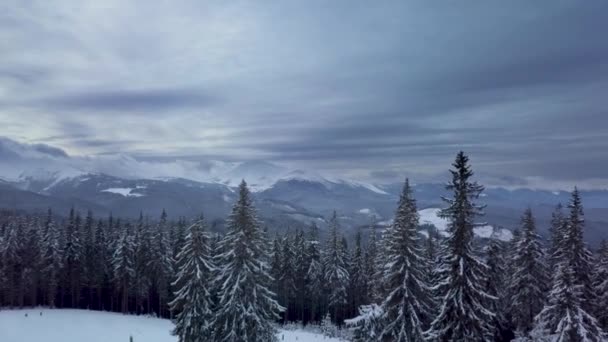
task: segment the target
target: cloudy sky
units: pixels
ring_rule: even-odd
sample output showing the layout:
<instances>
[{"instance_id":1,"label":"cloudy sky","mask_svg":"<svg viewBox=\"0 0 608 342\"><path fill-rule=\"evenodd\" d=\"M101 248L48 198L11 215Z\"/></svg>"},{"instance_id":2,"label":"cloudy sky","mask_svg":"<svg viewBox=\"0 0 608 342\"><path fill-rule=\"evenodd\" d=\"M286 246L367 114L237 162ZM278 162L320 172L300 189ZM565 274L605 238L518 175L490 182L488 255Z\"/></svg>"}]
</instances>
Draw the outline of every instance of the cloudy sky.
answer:
<instances>
[{"instance_id":1,"label":"cloudy sky","mask_svg":"<svg viewBox=\"0 0 608 342\"><path fill-rule=\"evenodd\" d=\"M146 161L219 159L228 161L263 160L357 178L384 182L408 175L425 179L443 173L460 148L469 153L479 176L490 183L541 186L581 184L588 187L606 187L608 174L608 2L604 1L307 1L38 1L4 0L0 5L0 135L23 143L52 145L76 157L125 153Z\"/></svg>"}]
</instances>

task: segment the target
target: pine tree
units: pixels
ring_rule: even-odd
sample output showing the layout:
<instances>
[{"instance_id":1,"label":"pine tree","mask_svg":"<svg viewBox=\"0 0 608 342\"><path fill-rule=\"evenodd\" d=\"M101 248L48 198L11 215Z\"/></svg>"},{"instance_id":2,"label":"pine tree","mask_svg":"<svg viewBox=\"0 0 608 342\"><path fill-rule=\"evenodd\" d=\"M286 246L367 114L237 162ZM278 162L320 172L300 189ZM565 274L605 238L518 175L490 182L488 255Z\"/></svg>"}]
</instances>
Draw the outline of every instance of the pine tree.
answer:
<instances>
[{"instance_id":1,"label":"pine tree","mask_svg":"<svg viewBox=\"0 0 608 342\"><path fill-rule=\"evenodd\" d=\"M319 238L318 227L313 223L309 229L307 245L307 253L309 260L308 267L306 273L306 283L307 287L306 292L307 296L310 300L311 306L310 310L311 312L310 320L321 320L322 316L325 311L323 296L324 295L323 290L324 285L323 278L324 273L321 258L321 254L319 248Z\"/></svg>"},{"instance_id":2,"label":"pine tree","mask_svg":"<svg viewBox=\"0 0 608 342\"><path fill-rule=\"evenodd\" d=\"M46 285L43 291L46 298L46 304L53 309L56 305L56 298L60 279L61 271L63 267L63 258L60 243L60 231L54 222L51 209L49 209L45 226L45 233L43 239L43 249L42 253L43 257L42 272Z\"/></svg>"},{"instance_id":3,"label":"pine tree","mask_svg":"<svg viewBox=\"0 0 608 342\"><path fill-rule=\"evenodd\" d=\"M296 307L295 318L305 324L307 323L309 316L305 314L310 310L310 298L306 298L307 284L307 277L306 277L310 262L310 259L308 255L307 244L303 230L297 229L294 238L293 246L294 248L294 271L295 295Z\"/></svg>"},{"instance_id":4,"label":"pine tree","mask_svg":"<svg viewBox=\"0 0 608 342\"><path fill-rule=\"evenodd\" d=\"M94 236L95 236L94 243L94 269L98 271L93 275L96 290L97 304L96 306L98 310L105 310L104 293L111 291L111 278L110 265L112 253L110 247L109 240L107 236L106 228L102 220L100 218L96 224Z\"/></svg>"},{"instance_id":5,"label":"pine tree","mask_svg":"<svg viewBox=\"0 0 608 342\"><path fill-rule=\"evenodd\" d=\"M443 242L439 267L439 282L436 289L441 297L442 302L440 312L432 323L428 335L431 340L446 341L483 341L491 339L493 335L491 322L494 318L495 314L488 309L486 303L495 298L485 292L483 286L486 280L487 265L477 255L473 242L473 228L480 225L475 222L475 218L483 214L483 207L474 203L484 188L469 179L474 175L468 162L468 157L461 151L457 156L454 165L455 170L450 170L453 178L446 188L453 193L453 198L443 198L449 206L441 211L441 216L449 221L448 231L449 235Z\"/></svg>"},{"instance_id":6,"label":"pine tree","mask_svg":"<svg viewBox=\"0 0 608 342\"><path fill-rule=\"evenodd\" d=\"M570 253L566 255L572 264L574 275L574 282L582 287L583 295L581 299L582 306L585 311L591 313L595 311L594 304L596 295L593 288L591 280L593 256L583 240L584 226L585 223L581 198L576 187L572 193L571 201L568 206L570 210L570 214L567 220L567 231L564 243L566 250Z\"/></svg>"},{"instance_id":7,"label":"pine tree","mask_svg":"<svg viewBox=\"0 0 608 342\"><path fill-rule=\"evenodd\" d=\"M432 302L430 288L427 282L428 278L426 272L429 265L424 253L417 229L419 220L415 201L407 178L400 197L393 225L390 234L386 236L384 278L383 282L389 294L382 304L382 320L385 325L381 335L383 341L407 342L424 340L424 330L429 320L432 308Z\"/></svg>"},{"instance_id":8,"label":"pine tree","mask_svg":"<svg viewBox=\"0 0 608 342\"><path fill-rule=\"evenodd\" d=\"M112 264L114 280L115 284L121 295L121 309L122 313L128 313L129 309L129 299L132 286L132 281L136 274L135 271L135 248L132 240L130 236L131 226L127 224L123 233L117 243L112 259Z\"/></svg>"},{"instance_id":9,"label":"pine tree","mask_svg":"<svg viewBox=\"0 0 608 342\"><path fill-rule=\"evenodd\" d=\"M279 318L279 314L283 309L275 299L276 295L269 288L273 280L269 272L269 259L268 242L263 234L254 209L250 192L244 180L239 187L239 197L232 210L227 222L227 232L220 244L221 253L217 257L220 267L216 281L219 286L218 296L219 300L218 309L213 320L214 335L217 341L236 342L271 342L277 340L273 321Z\"/></svg>"},{"instance_id":10,"label":"pine tree","mask_svg":"<svg viewBox=\"0 0 608 342\"><path fill-rule=\"evenodd\" d=\"M83 261L82 259L83 267L83 284L87 290L88 294L88 308L93 304L93 292L98 290L97 285L97 274L104 272L97 268L98 252L99 252L96 248L95 243L94 220L92 212L89 210L86 217L82 233L83 239L82 253Z\"/></svg>"},{"instance_id":11,"label":"pine tree","mask_svg":"<svg viewBox=\"0 0 608 342\"><path fill-rule=\"evenodd\" d=\"M67 283L65 285L69 292L72 307L77 308L79 305L82 280L83 266L83 250L80 226L80 214L75 212L73 207L69 214L68 224L66 228L65 237L64 258L63 262L64 268L64 278Z\"/></svg>"},{"instance_id":12,"label":"pine tree","mask_svg":"<svg viewBox=\"0 0 608 342\"><path fill-rule=\"evenodd\" d=\"M593 278L593 284L595 292L598 294L596 305L597 310L596 313L597 318L600 325L604 331L608 331L608 253L608 241L603 240L600 247L594 269L595 271Z\"/></svg>"},{"instance_id":13,"label":"pine tree","mask_svg":"<svg viewBox=\"0 0 608 342\"><path fill-rule=\"evenodd\" d=\"M592 308L593 288L590 277L590 268L591 256L583 241L583 229L584 223L581 200L575 187L569 207L570 215L560 230L557 240L557 246L554 246L554 259L556 271L553 275L552 288L548 296L548 302L535 319L535 326L531 335L537 339L553 336L551 341L589 341L594 342L601 341L605 336L599 325L597 320L588 308Z\"/></svg>"},{"instance_id":14,"label":"pine tree","mask_svg":"<svg viewBox=\"0 0 608 342\"><path fill-rule=\"evenodd\" d=\"M212 327L210 323L213 316L212 308L213 304L210 290L213 272L215 268L212 263L209 246L209 238L205 222L202 216L187 229L188 233L185 238L185 242L180 252L177 256L178 274L173 286L178 289L175 293L175 299L169 304L172 311L177 313L174 320L175 327L172 333L177 336L179 342L197 342L214 341L212 333Z\"/></svg>"},{"instance_id":15,"label":"pine tree","mask_svg":"<svg viewBox=\"0 0 608 342\"><path fill-rule=\"evenodd\" d=\"M288 309L284 311L284 317L286 321L294 319L294 317L289 317L295 310L296 291L295 274L295 257L292 242L287 234L281 241L281 258L279 278L280 292L279 302Z\"/></svg>"},{"instance_id":16,"label":"pine tree","mask_svg":"<svg viewBox=\"0 0 608 342\"><path fill-rule=\"evenodd\" d=\"M152 240L151 258L147 265L153 280L152 284L155 289L158 301L157 306L158 314L162 316L164 310L165 304L170 297L170 291L173 274L173 269L174 261L172 257L172 251L167 236L167 213L163 210L156 230Z\"/></svg>"},{"instance_id":17,"label":"pine tree","mask_svg":"<svg viewBox=\"0 0 608 342\"><path fill-rule=\"evenodd\" d=\"M367 279L365 275L365 262L361 242L361 233L359 230L355 237L355 246L349 268L350 280L351 281L350 285L351 311L353 316L358 310L359 306L366 304L367 292Z\"/></svg>"},{"instance_id":18,"label":"pine tree","mask_svg":"<svg viewBox=\"0 0 608 342\"><path fill-rule=\"evenodd\" d=\"M567 228L567 222L564 216L562 204L558 204L554 210L552 214L551 223L549 230L550 234L550 247L548 253L549 266L552 270L557 263L556 258L563 239L562 238Z\"/></svg>"},{"instance_id":19,"label":"pine tree","mask_svg":"<svg viewBox=\"0 0 608 342\"><path fill-rule=\"evenodd\" d=\"M368 277L367 282L367 287L366 291L367 297L366 302L380 304L384 298L380 295L379 288L379 280L382 274L381 274L379 265L380 261L378 257L378 252L377 231L376 227L373 223L370 228L370 233L367 246L365 252L365 273Z\"/></svg>"},{"instance_id":20,"label":"pine tree","mask_svg":"<svg viewBox=\"0 0 608 342\"><path fill-rule=\"evenodd\" d=\"M384 314L382 307L376 304L372 304L368 305L363 305L359 307L359 313L357 317L345 321L346 325L352 329L352 342L374 342L381 341L381 336L384 326L383 318Z\"/></svg>"},{"instance_id":21,"label":"pine tree","mask_svg":"<svg viewBox=\"0 0 608 342\"><path fill-rule=\"evenodd\" d=\"M535 319L535 327L530 336L536 341L567 342L601 342L605 336L598 324L597 320L583 309L581 300L583 291L582 286L576 284L576 276L571 264L566 260L560 260L553 278L553 287L549 294L548 302L543 309Z\"/></svg>"},{"instance_id":22,"label":"pine tree","mask_svg":"<svg viewBox=\"0 0 608 342\"><path fill-rule=\"evenodd\" d=\"M506 295L508 293L504 288L507 277L505 273L506 268L504 248L502 241L495 239L491 239L486 248L486 260L488 267L485 290L490 295L497 298L497 300L491 300L486 304L491 311L497 313L492 322L494 334L494 340L500 341L507 335L509 328L504 310L504 308L508 307L507 303L508 299Z\"/></svg>"},{"instance_id":23,"label":"pine tree","mask_svg":"<svg viewBox=\"0 0 608 342\"><path fill-rule=\"evenodd\" d=\"M537 233L534 219L531 209L528 208L524 213L521 222L521 234L517 242L512 260L513 266L509 291L512 295L510 299L511 307L510 315L514 326L519 336L525 336L532 330L534 317L542 310L545 301L546 285L549 281L544 258L544 253L541 246L540 237Z\"/></svg>"},{"instance_id":24,"label":"pine tree","mask_svg":"<svg viewBox=\"0 0 608 342\"><path fill-rule=\"evenodd\" d=\"M347 290L350 278L344 258L344 247L338 235L339 224L338 226L336 211L334 211L329 224L330 228L330 236L328 241L327 241L323 257L324 275L324 279L328 293L328 308L332 318L333 322L339 325L343 318L343 309L347 302Z\"/></svg>"},{"instance_id":25,"label":"pine tree","mask_svg":"<svg viewBox=\"0 0 608 342\"><path fill-rule=\"evenodd\" d=\"M20 236L22 227L15 221L10 221L6 228L2 252L1 256L4 268L3 270L6 280L6 295L5 302L9 304L12 307L19 305L19 297L18 290L20 287L22 275L22 260L20 251L21 251L23 242Z\"/></svg>"}]
</instances>

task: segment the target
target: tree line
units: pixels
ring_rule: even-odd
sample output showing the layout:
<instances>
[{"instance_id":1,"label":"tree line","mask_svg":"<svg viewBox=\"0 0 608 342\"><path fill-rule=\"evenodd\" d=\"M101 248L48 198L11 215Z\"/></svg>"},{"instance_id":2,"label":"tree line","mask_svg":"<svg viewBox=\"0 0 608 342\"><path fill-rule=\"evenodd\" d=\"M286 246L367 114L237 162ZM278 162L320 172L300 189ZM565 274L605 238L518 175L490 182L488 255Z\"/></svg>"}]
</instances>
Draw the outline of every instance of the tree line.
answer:
<instances>
[{"instance_id":1,"label":"tree line","mask_svg":"<svg viewBox=\"0 0 608 342\"><path fill-rule=\"evenodd\" d=\"M244 181L239 188L239 197L227 219L225 234L211 234L202 215L189 223L184 218L170 223L164 211L156 222L142 217L134 221L115 218L97 219L89 212L84 218L74 210L60 223L50 211L45 217L4 212L0 219L0 306L17 307L41 305L63 308L81 308L139 314L152 314L173 319L176 324L174 332L182 342L215 341L275 341L274 323L297 321L305 324L331 321L351 329L354 341L510 341L601 341L608 326L608 246L605 241L596 255L583 242L584 218L580 195L575 188L567 208L557 207L553 215L550 241L543 241L537 232L532 210L526 210L510 242L494 240L482 244L472 234L484 207L477 202L484 188L472 180L473 173L467 157L462 151L456 157L447 188L451 194L440 214L449 221L447 236L420 230L416 202L408 180L404 185L392 225L379 232L373 224L365 241L359 230L351 247L343 234L335 211L324 233L315 225L271 237L257 218L250 193Z\"/></svg>"}]
</instances>

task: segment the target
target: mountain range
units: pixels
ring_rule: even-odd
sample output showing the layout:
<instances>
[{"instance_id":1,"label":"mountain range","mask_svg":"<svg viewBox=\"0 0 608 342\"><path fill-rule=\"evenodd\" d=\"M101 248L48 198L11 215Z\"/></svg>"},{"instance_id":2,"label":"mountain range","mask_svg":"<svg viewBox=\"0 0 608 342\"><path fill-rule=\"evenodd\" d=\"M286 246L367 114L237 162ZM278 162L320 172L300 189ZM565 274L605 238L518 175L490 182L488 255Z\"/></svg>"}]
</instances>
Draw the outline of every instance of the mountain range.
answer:
<instances>
[{"instance_id":1,"label":"mountain range","mask_svg":"<svg viewBox=\"0 0 608 342\"><path fill-rule=\"evenodd\" d=\"M156 218L164 208L173 219L180 216L193 217L202 213L217 225L221 225L236 198L236 185L245 178L253 191L259 215L272 229L283 229L308 225L314 222L324 228L328 217L336 210L341 224L352 233L357 227L367 227L371 224L389 225L395 210L402 184L374 184L325 176L309 170L292 170L264 161L231 162L207 161L192 168L192 162L172 161L160 165L123 156L102 159L75 158L45 145L23 145L10 140L0 140L0 157L3 161L0 171L0 207L30 211L43 211L50 207L58 214L67 213L72 206L82 211L91 210L98 216L110 215L125 217L137 217L140 213ZM567 204L570 194L565 191L554 191L526 189L487 188L480 199L481 203L487 204L485 220L499 234L502 227L511 230L518 226L521 214L526 207L531 207L535 214L540 232L546 235L552 210L557 203ZM588 241L595 245L601 238L608 238L608 191L604 190L581 191L586 211ZM447 195L444 185L435 183L414 184L415 197L424 219L431 222L425 215L443 206L441 197ZM92 168L103 163L103 168ZM153 172L155 168L166 173ZM168 174L177 171L173 177Z\"/></svg>"}]
</instances>

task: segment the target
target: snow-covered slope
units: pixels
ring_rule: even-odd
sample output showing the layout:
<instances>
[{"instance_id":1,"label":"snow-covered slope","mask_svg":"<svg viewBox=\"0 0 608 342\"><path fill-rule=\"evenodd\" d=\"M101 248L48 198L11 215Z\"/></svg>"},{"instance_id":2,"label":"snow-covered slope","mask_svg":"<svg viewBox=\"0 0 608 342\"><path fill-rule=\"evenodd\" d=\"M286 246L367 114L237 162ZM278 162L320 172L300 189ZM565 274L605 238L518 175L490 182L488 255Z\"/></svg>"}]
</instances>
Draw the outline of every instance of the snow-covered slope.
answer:
<instances>
[{"instance_id":1,"label":"snow-covered slope","mask_svg":"<svg viewBox=\"0 0 608 342\"><path fill-rule=\"evenodd\" d=\"M445 219L438 216L440 209L438 208L428 208L419 211L420 219L420 224L428 224L432 225L443 235L447 235L448 221ZM513 237L511 231L503 228L494 228L491 224L474 228L474 234L479 237L484 238L493 238L505 241L510 241Z\"/></svg>"},{"instance_id":2,"label":"snow-covered slope","mask_svg":"<svg viewBox=\"0 0 608 342\"><path fill-rule=\"evenodd\" d=\"M168 320L139 316L125 315L114 313L67 309L56 310L42 309L27 309L23 310L0 310L0 341L6 342L128 342L131 335L134 342L176 342L177 338L169 334L174 325ZM278 336L280 341L291 342L341 342L339 340L308 332L297 330L280 330Z\"/></svg>"}]
</instances>

